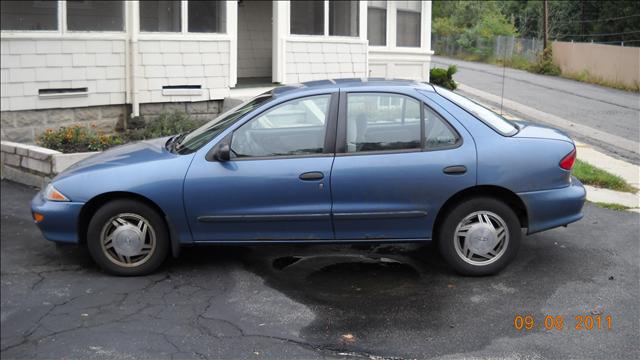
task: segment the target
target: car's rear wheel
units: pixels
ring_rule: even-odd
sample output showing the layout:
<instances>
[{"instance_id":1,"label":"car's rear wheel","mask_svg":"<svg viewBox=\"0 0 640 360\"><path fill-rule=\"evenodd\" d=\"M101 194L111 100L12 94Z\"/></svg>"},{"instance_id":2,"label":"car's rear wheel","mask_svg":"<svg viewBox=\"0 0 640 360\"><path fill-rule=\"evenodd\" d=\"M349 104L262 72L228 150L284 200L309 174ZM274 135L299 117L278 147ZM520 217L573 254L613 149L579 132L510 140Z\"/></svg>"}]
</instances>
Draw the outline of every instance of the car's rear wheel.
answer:
<instances>
[{"instance_id":1,"label":"car's rear wheel","mask_svg":"<svg viewBox=\"0 0 640 360\"><path fill-rule=\"evenodd\" d=\"M440 252L449 265L460 274L472 276L478 276L494 274L503 269L516 256L521 240L521 232L519 220L514 212L508 205L496 199L483 197L477 197L461 202L449 211L439 228L437 240Z\"/></svg>"},{"instance_id":2,"label":"car's rear wheel","mask_svg":"<svg viewBox=\"0 0 640 360\"><path fill-rule=\"evenodd\" d=\"M96 212L90 222L87 235L87 245L93 259L100 267L111 274L127 276L147 275L157 269L163 262L167 256L169 247L169 240L166 225L162 218L155 210L140 202L126 199L119 199L107 203Z\"/></svg>"}]
</instances>

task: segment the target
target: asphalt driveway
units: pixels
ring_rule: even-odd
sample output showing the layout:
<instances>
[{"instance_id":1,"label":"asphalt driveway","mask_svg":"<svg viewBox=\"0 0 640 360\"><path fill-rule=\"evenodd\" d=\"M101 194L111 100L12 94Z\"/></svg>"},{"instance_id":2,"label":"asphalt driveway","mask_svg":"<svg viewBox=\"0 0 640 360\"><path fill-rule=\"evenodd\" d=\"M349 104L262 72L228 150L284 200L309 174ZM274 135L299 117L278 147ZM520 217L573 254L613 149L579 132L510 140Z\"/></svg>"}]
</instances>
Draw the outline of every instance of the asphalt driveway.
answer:
<instances>
[{"instance_id":1,"label":"asphalt driveway","mask_svg":"<svg viewBox=\"0 0 640 360\"><path fill-rule=\"evenodd\" d=\"M58 247L44 240L30 218L28 204L35 190L2 181L1 222L1 358L84 359L149 359L216 358L225 359L344 358L450 358L471 357L640 359L639 215L586 206L584 219L576 224L526 238L515 262L497 277L463 278L451 273L429 246L288 246L214 247L186 249L178 260L170 260L158 273L148 277L124 278L106 276L91 262L85 249L78 247ZM612 328L586 330L575 330L576 315L612 316ZM515 314L530 314L538 321L531 331L515 331L513 323ZM563 330L546 330L542 325L545 315L564 316Z\"/></svg>"}]
</instances>

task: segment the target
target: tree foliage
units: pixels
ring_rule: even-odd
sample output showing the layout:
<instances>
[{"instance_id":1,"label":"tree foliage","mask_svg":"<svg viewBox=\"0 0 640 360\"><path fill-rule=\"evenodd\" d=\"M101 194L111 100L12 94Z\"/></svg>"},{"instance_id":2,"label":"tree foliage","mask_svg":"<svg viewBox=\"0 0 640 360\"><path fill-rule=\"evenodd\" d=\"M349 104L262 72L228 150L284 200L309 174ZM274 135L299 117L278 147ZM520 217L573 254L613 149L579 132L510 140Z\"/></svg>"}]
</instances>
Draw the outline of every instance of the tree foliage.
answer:
<instances>
[{"instance_id":1,"label":"tree foliage","mask_svg":"<svg viewBox=\"0 0 640 360\"><path fill-rule=\"evenodd\" d=\"M565 41L614 43L624 41L635 46L640 46L640 2L632 0L612 1L581 0L576 1L550 0L548 4L549 12L549 39ZM507 0L503 1L433 1L433 34L444 36L459 36L464 33L471 35L470 28L480 32L478 27L482 27L482 36L490 35L493 30L494 35L507 35L516 34L523 37L541 39L543 35L543 0ZM512 30L507 24L513 25Z\"/></svg>"},{"instance_id":2,"label":"tree foliage","mask_svg":"<svg viewBox=\"0 0 640 360\"><path fill-rule=\"evenodd\" d=\"M491 48L487 46L494 37L500 35L512 36L517 34L516 28L501 12L499 2L493 1L442 1L434 3L433 8L434 19L432 24L434 34L452 39L467 52L482 58L488 57Z\"/></svg>"}]
</instances>

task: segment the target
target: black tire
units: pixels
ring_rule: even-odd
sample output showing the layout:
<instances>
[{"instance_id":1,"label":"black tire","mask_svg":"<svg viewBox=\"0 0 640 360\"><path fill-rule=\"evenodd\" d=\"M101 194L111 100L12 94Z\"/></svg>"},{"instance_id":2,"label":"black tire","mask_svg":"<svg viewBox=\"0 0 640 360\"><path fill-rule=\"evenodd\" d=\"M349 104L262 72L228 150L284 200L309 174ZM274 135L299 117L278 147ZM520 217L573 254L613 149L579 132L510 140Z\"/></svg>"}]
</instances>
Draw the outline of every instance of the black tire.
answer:
<instances>
[{"instance_id":1,"label":"black tire","mask_svg":"<svg viewBox=\"0 0 640 360\"><path fill-rule=\"evenodd\" d=\"M158 268L163 263L167 256L169 251L170 241L166 224L162 216L156 211L145 204L138 201L127 199L117 199L104 204L94 215L89 223L87 235L87 243L88 249L93 259L102 269L111 274L122 276L138 276L150 274ZM110 259L109 255L106 254L101 243L101 234L105 226L116 216L125 213L134 214L145 219L155 234L155 247L149 252L150 254L146 260L139 265L128 267L119 265Z\"/></svg>"},{"instance_id":2,"label":"black tire","mask_svg":"<svg viewBox=\"0 0 640 360\"><path fill-rule=\"evenodd\" d=\"M518 251L522 238L520 223L514 211L506 204L496 199L487 197L475 197L463 201L452 208L445 216L443 221L440 225L436 236L439 250L446 262L457 272L462 275L469 276L482 276L495 274L505 268L515 257ZM455 242L459 240L454 236L458 224L468 216L479 211L488 211L500 217L504 222L508 231L508 241L505 246L506 248L502 254L494 261L490 263L482 265L474 265L464 260L462 255L457 254Z\"/></svg>"}]
</instances>

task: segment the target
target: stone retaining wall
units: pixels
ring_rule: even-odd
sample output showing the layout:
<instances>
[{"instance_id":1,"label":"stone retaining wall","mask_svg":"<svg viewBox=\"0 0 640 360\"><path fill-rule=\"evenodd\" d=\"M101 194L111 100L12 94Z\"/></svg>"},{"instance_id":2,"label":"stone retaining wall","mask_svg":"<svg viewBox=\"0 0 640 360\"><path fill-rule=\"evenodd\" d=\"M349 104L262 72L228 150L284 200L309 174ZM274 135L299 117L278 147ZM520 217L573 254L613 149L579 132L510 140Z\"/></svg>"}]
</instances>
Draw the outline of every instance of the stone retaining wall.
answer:
<instances>
[{"instance_id":1,"label":"stone retaining wall","mask_svg":"<svg viewBox=\"0 0 640 360\"><path fill-rule=\"evenodd\" d=\"M107 133L113 132L116 127L123 124L128 112L128 106L124 105L109 105L107 106L100 106L82 107L70 109L51 109L16 111L4 111L0 113L1 125L1 136L2 140L14 141L24 143L34 143L36 138L47 129L54 129L64 126L68 126L76 124L84 125L88 126L95 125L97 130Z\"/></svg>"},{"instance_id":2,"label":"stone retaining wall","mask_svg":"<svg viewBox=\"0 0 640 360\"><path fill-rule=\"evenodd\" d=\"M214 119L221 111L222 107L222 100L214 100L210 101L188 102L156 103L152 103L140 104L140 115L147 122L157 119L161 113L169 112L170 113L177 111L186 113L193 119L199 121L206 121Z\"/></svg>"},{"instance_id":3,"label":"stone retaining wall","mask_svg":"<svg viewBox=\"0 0 640 360\"><path fill-rule=\"evenodd\" d=\"M38 187L42 187L56 175L73 164L96 153L92 152L64 154L54 150L36 146L6 141L1 141L1 178L31 186Z\"/></svg>"},{"instance_id":4,"label":"stone retaining wall","mask_svg":"<svg viewBox=\"0 0 640 360\"><path fill-rule=\"evenodd\" d=\"M46 129L56 129L63 126L79 125L90 126L95 125L96 130L106 133L111 133L118 129L122 129L125 125L125 121L131 112L131 105L107 105L61 109L52 109L13 111L4 111L0 112L1 132L2 140L33 144L38 136L42 134ZM140 104L140 115L147 122L157 119L162 112L170 112L179 111L184 112L194 119L202 122L213 119L219 114L222 107L222 100L214 100L210 101L188 102L154 103Z\"/></svg>"}]
</instances>

